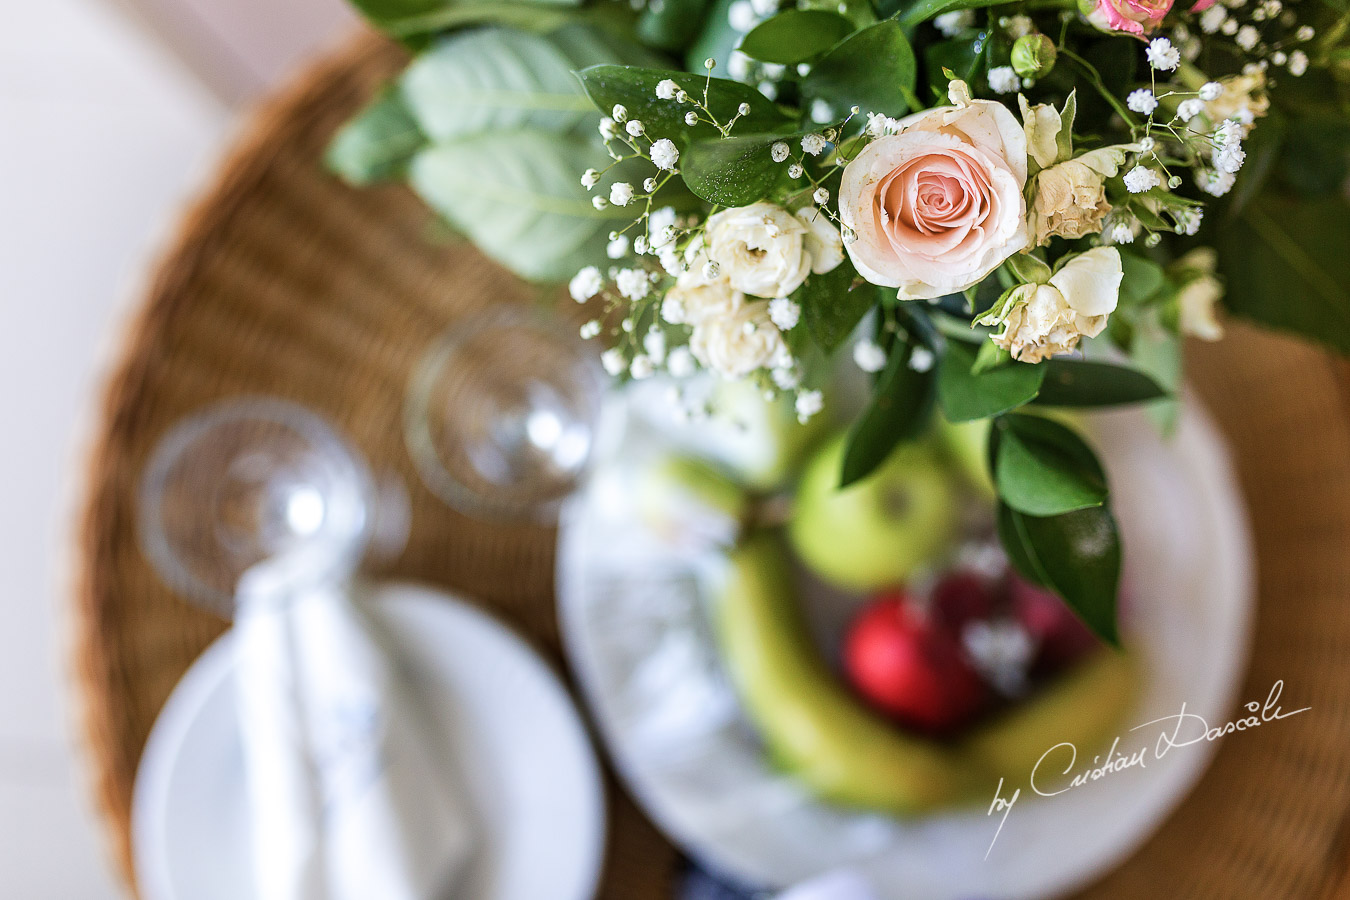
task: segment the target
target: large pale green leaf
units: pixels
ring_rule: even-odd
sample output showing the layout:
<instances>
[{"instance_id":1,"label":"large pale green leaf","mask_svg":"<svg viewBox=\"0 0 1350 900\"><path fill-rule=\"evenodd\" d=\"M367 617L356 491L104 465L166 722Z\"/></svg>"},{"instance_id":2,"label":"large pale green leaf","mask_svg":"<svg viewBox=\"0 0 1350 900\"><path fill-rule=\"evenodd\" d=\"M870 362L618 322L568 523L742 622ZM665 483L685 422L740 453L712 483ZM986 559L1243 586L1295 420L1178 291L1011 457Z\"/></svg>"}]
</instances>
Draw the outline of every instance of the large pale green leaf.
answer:
<instances>
[{"instance_id":1,"label":"large pale green leaf","mask_svg":"<svg viewBox=\"0 0 1350 900\"><path fill-rule=\"evenodd\" d=\"M1010 560L1022 575L1058 594L1096 634L1112 644L1119 644L1116 615L1122 553L1119 532L1113 515L1106 505L1048 517L1027 516L1001 503L998 514L998 533Z\"/></svg>"},{"instance_id":2,"label":"large pale green leaf","mask_svg":"<svg viewBox=\"0 0 1350 900\"><path fill-rule=\"evenodd\" d=\"M625 46L589 26L574 25L545 36L506 28L484 28L457 33L443 39L416 58L401 78L403 97L425 133L438 142L487 131L532 128L566 133L584 119L599 119L573 71L596 64L630 61L642 54L636 46Z\"/></svg>"},{"instance_id":3,"label":"large pale green leaf","mask_svg":"<svg viewBox=\"0 0 1350 900\"><path fill-rule=\"evenodd\" d=\"M596 148L592 142L540 131L526 130L511 132L493 132L432 146L417 154L410 167L410 183L420 196L488 255L528 279L559 281L571 276L581 265L603 261L604 243L616 223L632 219L631 211L612 208L598 212L576 175L595 159Z\"/></svg>"},{"instance_id":4,"label":"large pale green leaf","mask_svg":"<svg viewBox=\"0 0 1350 900\"><path fill-rule=\"evenodd\" d=\"M521 0L353 0L353 4L378 28L397 38L417 41L424 36L474 24L499 24L534 30L547 31L565 24L575 13L571 8L579 4L581 0L536 0L532 3Z\"/></svg>"},{"instance_id":5,"label":"large pale green leaf","mask_svg":"<svg viewBox=\"0 0 1350 900\"><path fill-rule=\"evenodd\" d=\"M329 147L325 159L329 168L349 183L363 185L400 175L414 154L428 141L396 87L388 89L338 132Z\"/></svg>"},{"instance_id":6,"label":"large pale green leaf","mask_svg":"<svg viewBox=\"0 0 1350 900\"><path fill-rule=\"evenodd\" d=\"M1350 279L1347 275L1347 250L1350 246L1350 204L1340 199L1292 200L1267 195L1252 200L1237 217L1226 222L1216 235L1226 287L1225 304L1237 314L1320 342L1344 354L1350 354Z\"/></svg>"},{"instance_id":7,"label":"large pale green leaf","mask_svg":"<svg viewBox=\"0 0 1350 900\"><path fill-rule=\"evenodd\" d=\"M895 21L885 21L854 33L835 46L815 64L802 83L802 90L808 98L823 100L842 116L853 104L868 112L899 116L909 109L917 75L915 56L902 28Z\"/></svg>"},{"instance_id":8,"label":"large pale green leaf","mask_svg":"<svg viewBox=\"0 0 1350 900\"><path fill-rule=\"evenodd\" d=\"M1033 516L1050 516L1102 505L1108 496L1105 474L1093 451L1077 434L1059 423L1036 416L1009 414L995 420L994 472L999 495L1012 509Z\"/></svg>"},{"instance_id":9,"label":"large pale green leaf","mask_svg":"<svg viewBox=\"0 0 1350 900\"><path fill-rule=\"evenodd\" d=\"M853 25L846 17L829 10L808 10L789 8L758 24L741 40L740 49L750 57L768 63L790 65L809 59L829 49L853 31ZM868 60L874 66L880 60Z\"/></svg>"}]
</instances>

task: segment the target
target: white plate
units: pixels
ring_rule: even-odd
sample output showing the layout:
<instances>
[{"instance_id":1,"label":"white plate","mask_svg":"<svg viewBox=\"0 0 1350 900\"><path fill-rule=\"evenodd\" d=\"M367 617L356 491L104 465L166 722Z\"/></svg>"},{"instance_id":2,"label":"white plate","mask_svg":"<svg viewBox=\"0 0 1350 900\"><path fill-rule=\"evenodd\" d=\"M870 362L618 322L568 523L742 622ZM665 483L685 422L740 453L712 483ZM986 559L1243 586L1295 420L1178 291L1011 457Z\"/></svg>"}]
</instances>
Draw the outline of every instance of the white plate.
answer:
<instances>
[{"instance_id":1,"label":"white plate","mask_svg":"<svg viewBox=\"0 0 1350 900\"><path fill-rule=\"evenodd\" d=\"M473 607L430 588L390 583L373 589L372 612L399 650L421 705L432 713L433 737L448 749L446 763L460 774L472 803L480 845L467 883L455 900L585 900L593 895L603 857L605 826L603 788L596 759L574 704L551 670L521 639ZM193 665L175 690L153 730L140 765L133 810L133 831L138 879L145 900L246 900L254 895L246 827L244 771L233 694L234 645L228 632Z\"/></svg>"},{"instance_id":2,"label":"white plate","mask_svg":"<svg viewBox=\"0 0 1350 900\"><path fill-rule=\"evenodd\" d=\"M715 446L653 424L640 399L615 399L595 478L568 510L559 548L560 612L568 653L620 773L656 823L693 856L750 883L782 888L838 866L856 866L885 898L1043 898L1070 891L1108 870L1143 842L1193 786L1209 761L1214 744L1191 745L1052 799L1031 798L1027 773L1008 773L1007 794L1020 785L1023 795L986 859L998 822L983 809L954 811L908 822L845 811L817 802L792 781L771 769L725 678L703 609L706 582L720 567L716 553L663 545L646 531L633 511L631 469L645 455L678 443ZM1143 682L1138 706L1120 726L1121 749L1154 745L1161 729L1130 735L1129 727L1180 712L1182 705L1216 725L1230 717L1247 654L1253 597L1250 542L1242 505L1221 438L1197 402L1186 400L1176 437L1164 442L1141 411L1113 412L1090 420L1108 472L1125 545L1123 629L1126 643L1143 662Z\"/></svg>"}]
</instances>

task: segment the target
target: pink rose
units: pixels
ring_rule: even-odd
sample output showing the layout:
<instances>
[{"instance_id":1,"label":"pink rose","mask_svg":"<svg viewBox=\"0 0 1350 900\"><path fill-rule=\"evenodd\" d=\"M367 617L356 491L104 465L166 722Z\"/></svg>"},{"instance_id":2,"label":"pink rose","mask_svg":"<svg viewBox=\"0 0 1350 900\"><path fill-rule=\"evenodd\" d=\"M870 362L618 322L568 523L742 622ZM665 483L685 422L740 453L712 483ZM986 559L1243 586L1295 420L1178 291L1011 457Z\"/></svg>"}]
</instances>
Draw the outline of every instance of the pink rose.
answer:
<instances>
[{"instance_id":1,"label":"pink rose","mask_svg":"<svg viewBox=\"0 0 1350 900\"><path fill-rule=\"evenodd\" d=\"M1080 5L1091 24L1102 30L1132 34L1140 37L1155 30L1170 11L1175 0L1094 0L1080 0ZM1191 11L1201 11L1202 7L1212 5L1215 0L1201 0Z\"/></svg>"},{"instance_id":2,"label":"pink rose","mask_svg":"<svg viewBox=\"0 0 1350 900\"><path fill-rule=\"evenodd\" d=\"M900 299L928 299L959 292L980 282L1010 256L1029 245L1023 189L1027 178L1027 144L1022 126L1003 104L971 99L964 83L953 81L951 91L952 105L911 115L897 124L898 134L876 138L844 169L839 197L841 220L853 233L846 249L860 274L874 284L897 288Z\"/></svg>"}]
</instances>

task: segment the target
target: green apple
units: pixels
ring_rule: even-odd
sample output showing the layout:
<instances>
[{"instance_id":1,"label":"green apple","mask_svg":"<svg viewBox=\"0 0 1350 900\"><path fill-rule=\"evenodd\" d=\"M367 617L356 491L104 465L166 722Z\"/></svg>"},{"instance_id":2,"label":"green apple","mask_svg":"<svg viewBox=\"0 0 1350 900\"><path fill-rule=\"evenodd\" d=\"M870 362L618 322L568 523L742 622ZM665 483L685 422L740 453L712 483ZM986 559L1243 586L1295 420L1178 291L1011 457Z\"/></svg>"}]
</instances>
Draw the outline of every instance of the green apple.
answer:
<instances>
[{"instance_id":1,"label":"green apple","mask_svg":"<svg viewBox=\"0 0 1350 900\"><path fill-rule=\"evenodd\" d=\"M873 474L844 489L838 488L846 436L839 435L822 448L807 466L800 482L788 530L793 548L820 577L841 588L863 592L901 584L926 565L934 564L951 546L957 526L958 491L949 472L930 445L919 443L902 444Z\"/></svg>"},{"instance_id":2,"label":"green apple","mask_svg":"<svg viewBox=\"0 0 1350 900\"><path fill-rule=\"evenodd\" d=\"M750 499L744 488L721 470L704 460L692 456L670 455L656 458L637 475L636 509L643 522L665 541L680 543L693 542L729 547L739 538L741 528L749 513Z\"/></svg>"},{"instance_id":3,"label":"green apple","mask_svg":"<svg viewBox=\"0 0 1350 900\"><path fill-rule=\"evenodd\" d=\"M907 734L864 706L829 669L813 643L791 581L791 563L778 538L763 531L751 537L730 554L728 575L716 602L714 616L726 666L747 711L766 744L770 757L822 799L847 806L874 809L901 815L913 815L983 797L997 782L963 751Z\"/></svg>"},{"instance_id":4,"label":"green apple","mask_svg":"<svg viewBox=\"0 0 1350 900\"><path fill-rule=\"evenodd\" d=\"M963 476L985 499L992 501L996 498L995 488L987 461L987 448L992 419L982 419L957 423L950 422L943 416L937 415L937 435L942 449Z\"/></svg>"}]
</instances>

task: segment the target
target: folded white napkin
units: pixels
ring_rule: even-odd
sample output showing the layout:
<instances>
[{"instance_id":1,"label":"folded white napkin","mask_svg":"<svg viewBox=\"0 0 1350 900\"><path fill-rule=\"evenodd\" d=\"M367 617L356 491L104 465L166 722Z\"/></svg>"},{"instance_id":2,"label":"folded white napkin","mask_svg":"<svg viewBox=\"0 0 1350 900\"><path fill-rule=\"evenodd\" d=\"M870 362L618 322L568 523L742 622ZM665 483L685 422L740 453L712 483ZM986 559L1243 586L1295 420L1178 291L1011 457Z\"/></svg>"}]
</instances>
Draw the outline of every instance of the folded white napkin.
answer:
<instances>
[{"instance_id":1,"label":"folded white napkin","mask_svg":"<svg viewBox=\"0 0 1350 900\"><path fill-rule=\"evenodd\" d=\"M876 892L862 876L850 870L837 870L798 885L779 895L777 900L879 900Z\"/></svg>"},{"instance_id":2,"label":"folded white napkin","mask_svg":"<svg viewBox=\"0 0 1350 900\"><path fill-rule=\"evenodd\" d=\"M470 813L445 764L420 737L419 717L350 586L339 584L288 594L270 588L265 573L243 579L236 618L237 694L246 769L258 900L445 900L473 850Z\"/></svg>"}]
</instances>

